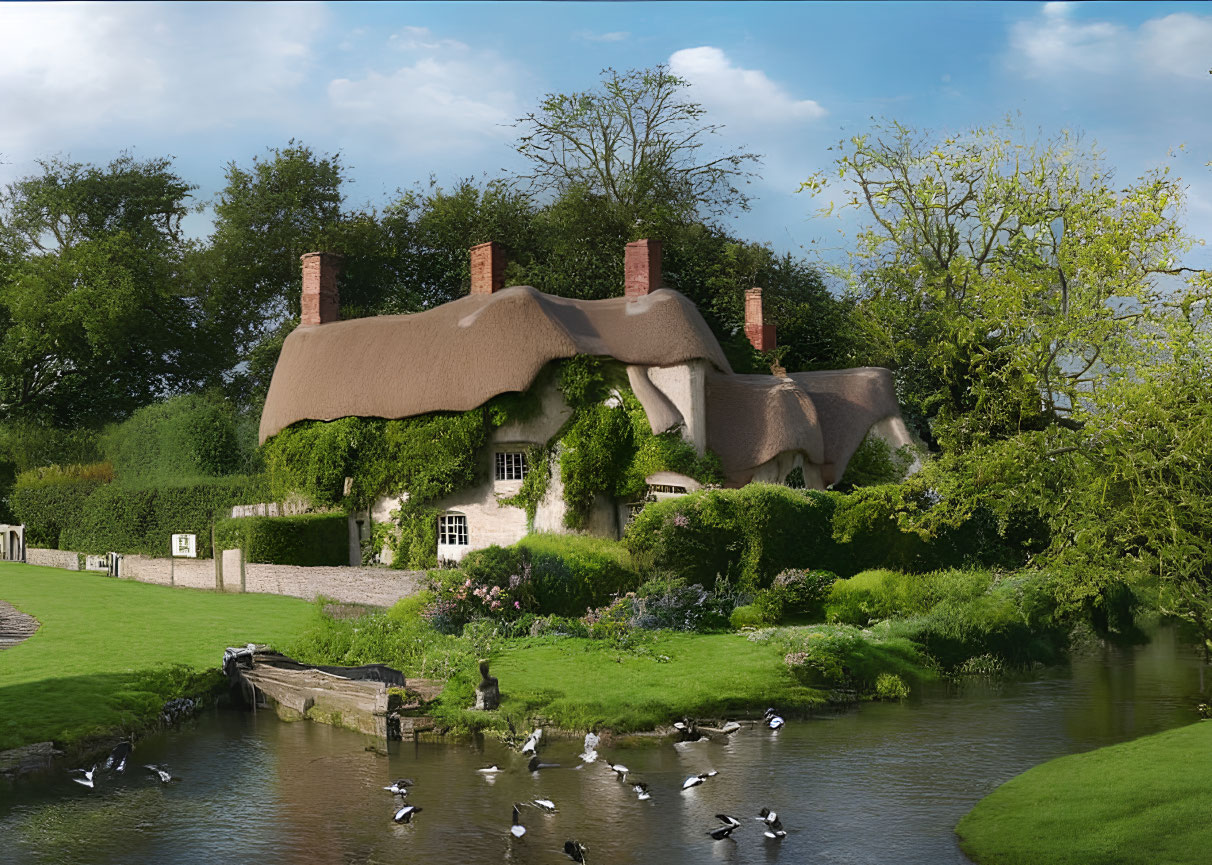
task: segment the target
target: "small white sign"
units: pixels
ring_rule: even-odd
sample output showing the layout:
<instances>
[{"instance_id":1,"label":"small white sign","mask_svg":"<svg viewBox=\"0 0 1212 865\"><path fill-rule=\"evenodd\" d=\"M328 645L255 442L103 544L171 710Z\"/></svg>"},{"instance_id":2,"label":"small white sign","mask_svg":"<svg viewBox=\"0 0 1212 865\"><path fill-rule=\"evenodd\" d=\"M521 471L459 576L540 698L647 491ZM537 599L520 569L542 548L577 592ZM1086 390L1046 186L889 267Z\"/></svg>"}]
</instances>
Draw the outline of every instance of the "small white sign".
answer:
<instances>
[{"instance_id":1,"label":"small white sign","mask_svg":"<svg viewBox=\"0 0 1212 865\"><path fill-rule=\"evenodd\" d=\"M109 556L105 555L97 556L88 554L85 558L85 570L92 571L108 572L109 568Z\"/></svg>"},{"instance_id":2,"label":"small white sign","mask_svg":"<svg viewBox=\"0 0 1212 865\"><path fill-rule=\"evenodd\" d=\"M192 534L172 534L172 557L183 557L196 558L196 535Z\"/></svg>"}]
</instances>

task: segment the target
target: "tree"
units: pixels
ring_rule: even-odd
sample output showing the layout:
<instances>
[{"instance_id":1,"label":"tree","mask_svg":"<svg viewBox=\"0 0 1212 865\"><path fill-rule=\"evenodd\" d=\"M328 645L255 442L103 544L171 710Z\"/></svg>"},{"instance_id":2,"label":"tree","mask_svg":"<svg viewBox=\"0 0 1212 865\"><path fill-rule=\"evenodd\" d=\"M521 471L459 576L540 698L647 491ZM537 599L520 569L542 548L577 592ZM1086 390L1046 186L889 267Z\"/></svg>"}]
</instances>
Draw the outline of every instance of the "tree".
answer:
<instances>
[{"instance_id":1,"label":"tree","mask_svg":"<svg viewBox=\"0 0 1212 865\"><path fill-rule=\"evenodd\" d=\"M78 427L118 418L164 394L196 386L206 373L207 346L198 333L197 301L182 284L181 265L188 245L180 232L192 187L175 174L168 159L138 161L124 154L104 168L56 159L40 162L41 173L10 184L0 198L0 401L2 416Z\"/></svg>"},{"instance_id":2,"label":"tree","mask_svg":"<svg viewBox=\"0 0 1212 865\"><path fill-rule=\"evenodd\" d=\"M739 149L712 156L706 147L710 136L722 127L706 122L704 107L685 98L689 83L660 66L620 73L610 67L602 71L600 87L591 91L546 95L537 110L516 121L523 132L515 149L532 163L532 173L523 177L539 190L564 195L577 188L619 211L627 224L636 223L642 228L724 215L735 208L748 209L749 196L737 185L747 181L759 157Z\"/></svg>"},{"instance_id":3,"label":"tree","mask_svg":"<svg viewBox=\"0 0 1212 865\"><path fill-rule=\"evenodd\" d=\"M1152 338L1148 324L1172 301L1159 275L1181 273L1176 260L1191 245L1178 220L1184 190L1163 167L1117 189L1099 154L1065 132L1045 142L1016 142L1013 127L982 129L938 140L893 122L839 144L837 176L848 183L844 205L861 209L873 221L859 236L850 280L867 331L870 359L896 369L904 406L919 419L922 433L952 447L965 447L984 437L1074 422L1082 401L1105 381L1104 370L1130 364Z\"/></svg>"}]
</instances>

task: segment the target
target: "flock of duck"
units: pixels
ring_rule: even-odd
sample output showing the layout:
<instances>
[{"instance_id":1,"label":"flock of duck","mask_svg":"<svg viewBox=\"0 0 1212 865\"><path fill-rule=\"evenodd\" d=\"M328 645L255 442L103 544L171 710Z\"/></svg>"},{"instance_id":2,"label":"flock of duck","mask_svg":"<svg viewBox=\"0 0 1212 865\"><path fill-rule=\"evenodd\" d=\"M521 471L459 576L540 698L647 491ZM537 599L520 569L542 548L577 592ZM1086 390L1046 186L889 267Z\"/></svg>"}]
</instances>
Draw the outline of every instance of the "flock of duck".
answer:
<instances>
[{"instance_id":1,"label":"flock of duck","mask_svg":"<svg viewBox=\"0 0 1212 865\"><path fill-rule=\"evenodd\" d=\"M401 796L401 803L394 810L393 821L406 825L424 809L406 802L407 794L415 782L408 778L399 778L383 788L394 796ZM510 835L519 840L528 833L522 821L522 807L534 807L547 813L556 813L558 809L552 799L537 798L525 803L516 803L512 806ZM542 728L537 728L527 737L520 750L523 755L531 755L526 766L534 774L550 768L559 768L560 764L542 762L537 751L542 738ZM754 819L762 823L764 838L773 841L781 841L787 833L776 811L763 807ZM714 815L721 825L705 832L715 841L728 840L742 824L740 819L725 813ZM586 735L584 750L580 756L581 763L574 768L580 769L597 762L598 737L591 733ZM563 851L573 862L585 864L587 847L576 839L567 839L564 844ZM696 787L718 774L715 770L689 775L681 785L682 792ZM630 784L639 801L649 800L653 794L648 783L631 777ZM615 773L621 783L629 783L630 769L625 765L604 760L606 768ZM763 723L771 730L779 730L785 723L772 707L763 715ZM699 738L692 722L680 721L673 725L686 740ZM742 728L735 720L724 725L718 732L728 737ZM475 771L490 777L505 770L494 764Z\"/></svg>"},{"instance_id":2,"label":"flock of duck","mask_svg":"<svg viewBox=\"0 0 1212 865\"><path fill-rule=\"evenodd\" d=\"M99 768L105 774L124 774L133 748L130 742L123 741L113 748L103 764L94 764L91 769L76 769L70 770L70 774L77 776L71 779L77 783L93 790L100 779L98 772ZM147 770L161 783L166 784L174 780L170 772L162 766L150 764L146 764L142 767Z\"/></svg>"},{"instance_id":3,"label":"flock of duck","mask_svg":"<svg viewBox=\"0 0 1212 865\"><path fill-rule=\"evenodd\" d=\"M90 769L70 769L74 782L93 789L104 774L124 774L133 750L131 743L123 740L114 748L102 764L96 764ZM414 784L413 779L401 778L382 788L401 800L398 806L394 806L393 819L397 824L408 824L423 809L406 801L410 789ZM512 808L511 836L520 840L527 832L521 816L523 807L533 807L548 813L557 813L555 801L544 798L536 798L526 803L515 803ZM529 735L520 749L523 755L531 755L526 768L536 774L544 769L558 768L560 764L541 762L538 751L543 729L537 728ZM639 801L651 799L653 792L646 781L630 777L632 773L627 766L605 760L604 765L618 776L620 783L630 783ZM754 819L762 823L764 838L780 842L787 834L776 812L764 807ZM705 832L715 841L730 839L734 831L742 825L740 819L725 813L714 815L721 825ZM578 769L598 762L598 737L591 733L586 735ZM564 843L564 852L574 863L585 863L586 846L573 838ZM718 774L715 770L689 775L681 785L682 792L696 787ZM144 768L161 783L168 784L175 779L164 766L145 764ZM785 724L784 719L771 707L763 716L763 724L775 732ZM680 721L673 725L685 740L699 739L699 735L692 722ZM717 730L722 735L729 736L741 729L741 725L733 720ZM476 770L489 777L505 770L496 764Z\"/></svg>"}]
</instances>

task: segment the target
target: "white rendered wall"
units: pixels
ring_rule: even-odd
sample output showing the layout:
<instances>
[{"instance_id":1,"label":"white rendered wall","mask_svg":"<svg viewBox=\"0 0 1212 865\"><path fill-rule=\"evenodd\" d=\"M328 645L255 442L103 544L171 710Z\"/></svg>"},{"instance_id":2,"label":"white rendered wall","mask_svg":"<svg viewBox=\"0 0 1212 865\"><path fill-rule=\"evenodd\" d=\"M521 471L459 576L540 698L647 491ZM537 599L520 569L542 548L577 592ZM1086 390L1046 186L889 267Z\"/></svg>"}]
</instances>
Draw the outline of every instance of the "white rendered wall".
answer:
<instances>
[{"instance_id":1,"label":"white rendered wall","mask_svg":"<svg viewBox=\"0 0 1212 865\"><path fill-rule=\"evenodd\" d=\"M707 439L705 373L709 362L704 360L693 360L686 363L664 367L647 367L648 378L674 405L682 415L685 423L683 437L692 444L700 455L706 452Z\"/></svg>"}]
</instances>

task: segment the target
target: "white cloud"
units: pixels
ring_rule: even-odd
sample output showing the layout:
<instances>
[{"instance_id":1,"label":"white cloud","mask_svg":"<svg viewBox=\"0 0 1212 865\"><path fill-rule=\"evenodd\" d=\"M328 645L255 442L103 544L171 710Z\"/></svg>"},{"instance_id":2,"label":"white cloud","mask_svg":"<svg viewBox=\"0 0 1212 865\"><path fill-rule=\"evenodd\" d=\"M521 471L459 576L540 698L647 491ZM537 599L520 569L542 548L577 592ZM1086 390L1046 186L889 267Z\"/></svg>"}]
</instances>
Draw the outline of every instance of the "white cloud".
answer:
<instances>
[{"instance_id":1,"label":"white cloud","mask_svg":"<svg viewBox=\"0 0 1212 865\"><path fill-rule=\"evenodd\" d=\"M0 151L61 148L60 141L107 128L205 129L280 111L284 91L297 86L309 70L312 44L327 18L322 7L309 4L260 4L206 7L206 15L196 15L187 7L148 4L0 3L0 29L7 43L0 62Z\"/></svg>"},{"instance_id":2,"label":"white cloud","mask_svg":"<svg viewBox=\"0 0 1212 865\"><path fill-rule=\"evenodd\" d=\"M1138 47L1138 52L1143 62L1159 72L1184 78L1193 78L1205 83L1209 81L1208 73L1212 66L1212 16L1198 16L1187 13L1178 13L1144 22L1141 29Z\"/></svg>"},{"instance_id":3,"label":"white cloud","mask_svg":"<svg viewBox=\"0 0 1212 865\"><path fill-rule=\"evenodd\" d=\"M521 72L516 65L492 51L477 51L456 40L436 38L427 28L409 27L391 37L391 45L412 56L406 64L383 70L371 70L359 78L337 78L328 85L328 100L343 122L355 126L377 128L393 138L396 144L415 153L464 152L481 148L487 143L510 139L515 132L508 126L522 113L516 91Z\"/></svg>"},{"instance_id":4,"label":"white cloud","mask_svg":"<svg viewBox=\"0 0 1212 865\"><path fill-rule=\"evenodd\" d=\"M1073 17L1075 3L1047 3L1035 17L1017 22L1011 27L1008 62L1012 68L1028 77L1045 77L1055 79L1062 75L1101 76L1135 75L1150 78L1197 78L1207 75L1212 44L1212 17L1182 13L1146 20L1135 30L1107 20L1079 21Z\"/></svg>"},{"instance_id":5,"label":"white cloud","mask_svg":"<svg viewBox=\"0 0 1212 865\"><path fill-rule=\"evenodd\" d=\"M826 114L826 110L814 100L795 99L779 84L773 81L761 70L744 69L736 65L717 47L703 46L676 51L670 58L669 65L673 73L690 81L693 85L692 96L726 122L760 121L767 123L781 123L819 119Z\"/></svg>"}]
</instances>

